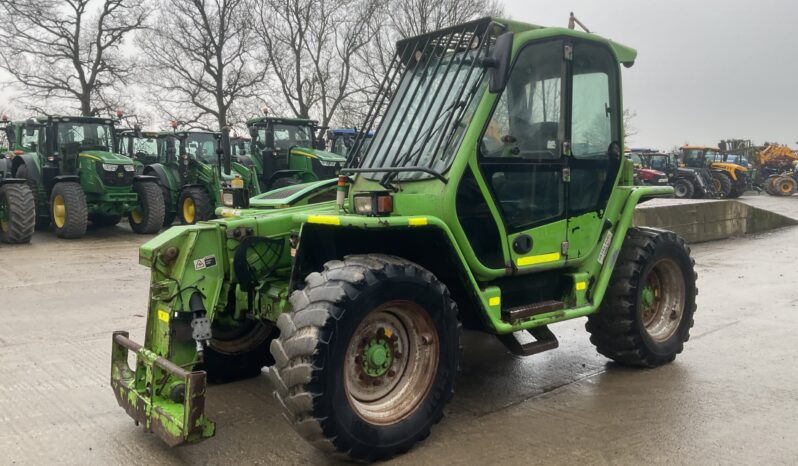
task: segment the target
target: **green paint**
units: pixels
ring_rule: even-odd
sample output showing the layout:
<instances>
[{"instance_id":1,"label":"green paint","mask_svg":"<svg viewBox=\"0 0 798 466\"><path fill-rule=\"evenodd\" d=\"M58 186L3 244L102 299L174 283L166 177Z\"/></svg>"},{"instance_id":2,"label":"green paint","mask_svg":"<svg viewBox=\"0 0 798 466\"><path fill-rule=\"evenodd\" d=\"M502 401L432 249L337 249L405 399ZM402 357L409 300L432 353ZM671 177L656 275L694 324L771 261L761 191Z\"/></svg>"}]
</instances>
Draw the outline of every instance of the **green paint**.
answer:
<instances>
[{"instance_id":1,"label":"green paint","mask_svg":"<svg viewBox=\"0 0 798 466\"><path fill-rule=\"evenodd\" d=\"M151 268L150 297L145 348L184 367L191 368L196 356L194 341L175 340L169 326L157 317L160 309L190 318L187 303L192 293L199 290L209 317L232 327L246 315L275 322L280 313L291 311L287 300L298 277L292 277L295 265L293 253L303 254L303 239L310 229L338 229L331 242L357 232L360 238L388 230L404 233L436 231L452 248L438 248L439 257L428 257L430 261L447 261L459 268L468 294L476 297L477 312L482 314L485 332L503 334L592 314L599 309L636 207L641 198L672 194L671 187L633 187L631 163L622 158L607 203L599 210L571 214L570 207L562 216L518 230L505 223L505 216L477 155L482 136L489 122L498 96L488 92L486 78L475 95L469 122L463 128L461 141L452 147L451 165L445 171L446 183L434 178L400 182L393 195L393 213L383 217L362 216L354 212L353 195L375 191L385 192L386 188L364 175L354 175L342 209L332 201L336 183L328 180L269 192L253 198L249 209L216 209L223 218L188 227L174 227L140 247L140 263ZM501 320L503 278L514 275L534 280L539 272L561 274L565 309L536 316L513 324ZM467 172L473 173L475 188L485 200L485 212L496 225L500 243L494 245L503 265L491 268L479 260L460 221L456 205L458 189ZM249 292L241 291L232 265L239 242L231 232L245 230L256 236L283 242L283 249L270 275L261 278L259 287ZM636 57L635 51L595 35L559 28L546 28L498 19L514 32L513 54L517 56L526 45L554 39L587 42L607 47L619 74L621 64L630 64ZM387 341L374 337L360 352L364 373L375 378L384 374L390 366L393 358ZM292 152L298 164L327 156L320 151L298 148ZM528 250L517 252L514 244L523 234L535 238ZM196 259L213 256L217 264L211 268L195 268ZM179 248L177 260L167 264L162 256L169 247ZM145 363L136 368L136 380L151 378ZM247 122L255 130L271 123L267 117ZM562 166L577 166L570 152L561 155ZM154 406L177 409L157 397ZM289 239L294 234L300 239L294 252ZM616 128L620 136L624 134L618 111ZM372 252L381 252L382 245L374 243ZM144 389L139 381L135 388L139 395ZM336 244L330 244L330 251L336 251ZM565 179L562 190L570 186ZM401 91L393 99L401 98Z\"/></svg>"}]
</instances>

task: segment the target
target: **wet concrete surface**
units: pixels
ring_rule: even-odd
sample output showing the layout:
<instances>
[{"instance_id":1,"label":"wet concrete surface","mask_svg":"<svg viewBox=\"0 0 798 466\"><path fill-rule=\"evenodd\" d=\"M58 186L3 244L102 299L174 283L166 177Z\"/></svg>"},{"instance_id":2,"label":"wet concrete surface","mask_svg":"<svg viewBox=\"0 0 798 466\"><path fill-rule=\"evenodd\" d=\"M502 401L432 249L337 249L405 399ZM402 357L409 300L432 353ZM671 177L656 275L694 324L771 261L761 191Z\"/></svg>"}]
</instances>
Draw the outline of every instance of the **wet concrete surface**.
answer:
<instances>
[{"instance_id":1,"label":"wet concrete surface","mask_svg":"<svg viewBox=\"0 0 798 466\"><path fill-rule=\"evenodd\" d=\"M512 357L493 337L467 333L464 367L445 417L425 442L392 462L399 464L795 464L798 459L798 354L798 294L794 293L798 267L798 246L794 227L753 236L694 245L700 292L694 330L685 350L673 364L653 370L631 370L613 364L594 352L581 319L551 326L560 341L559 349L527 358ZM39 232L29 246L0 245L0 464L324 464L329 461L299 438L280 417L267 376L208 389L207 415L217 422L217 437L197 445L172 449L137 427L118 406L109 388L111 331L125 328L140 342L145 324L148 270L137 264L137 246L147 240L123 226L92 232L83 240L67 241ZM764 196L744 197L744 201L798 218L798 197L787 199Z\"/></svg>"}]
</instances>

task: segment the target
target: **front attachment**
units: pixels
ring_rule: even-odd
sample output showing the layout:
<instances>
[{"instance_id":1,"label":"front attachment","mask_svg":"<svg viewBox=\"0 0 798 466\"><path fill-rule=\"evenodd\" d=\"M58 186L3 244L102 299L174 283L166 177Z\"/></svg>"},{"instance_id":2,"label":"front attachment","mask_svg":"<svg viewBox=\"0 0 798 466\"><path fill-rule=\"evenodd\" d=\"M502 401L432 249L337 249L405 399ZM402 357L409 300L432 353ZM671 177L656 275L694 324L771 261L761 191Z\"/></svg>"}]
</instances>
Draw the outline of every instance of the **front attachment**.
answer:
<instances>
[{"instance_id":1,"label":"front attachment","mask_svg":"<svg viewBox=\"0 0 798 466\"><path fill-rule=\"evenodd\" d=\"M113 335L111 385L118 402L135 421L144 425L145 429L156 434L170 446L176 446L186 443L195 443L215 435L215 423L204 416L206 373L202 371L188 371L144 348L139 344L129 339L129 333L117 330ZM128 350L137 354L137 370L133 372L128 363Z\"/></svg>"}]
</instances>

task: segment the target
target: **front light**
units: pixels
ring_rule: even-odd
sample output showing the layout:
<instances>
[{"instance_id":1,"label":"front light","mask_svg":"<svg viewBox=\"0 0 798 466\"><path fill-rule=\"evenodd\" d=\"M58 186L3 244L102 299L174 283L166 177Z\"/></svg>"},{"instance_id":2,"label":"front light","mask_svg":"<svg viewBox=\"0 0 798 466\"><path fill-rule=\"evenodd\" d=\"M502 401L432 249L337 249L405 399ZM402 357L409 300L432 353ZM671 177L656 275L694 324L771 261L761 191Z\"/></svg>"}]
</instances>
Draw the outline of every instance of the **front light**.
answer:
<instances>
[{"instance_id":1,"label":"front light","mask_svg":"<svg viewBox=\"0 0 798 466\"><path fill-rule=\"evenodd\" d=\"M132 165L127 164L129 165L124 165L124 170L128 172L133 172L135 171L135 167L136 166Z\"/></svg>"},{"instance_id":2,"label":"front light","mask_svg":"<svg viewBox=\"0 0 798 466\"><path fill-rule=\"evenodd\" d=\"M368 216L378 216L389 215L393 210L393 198L388 192L372 192L370 193L358 194L353 197L353 201L355 213Z\"/></svg>"},{"instance_id":3,"label":"front light","mask_svg":"<svg viewBox=\"0 0 798 466\"><path fill-rule=\"evenodd\" d=\"M113 164L109 164L103 163L102 166L105 171L114 171L117 169L117 165Z\"/></svg>"},{"instance_id":4,"label":"front light","mask_svg":"<svg viewBox=\"0 0 798 466\"><path fill-rule=\"evenodd\" d=\"M368 195L363 196L356 196L353 198L355 213L362 215L371 215L373 211L372 197Z\"/></svg>"},{"instance_id":5,"label":"front light","mask_svg":"<svg viewBox=\"0 0 798 466\"><path fill-rule=\"evenodd\" d=\"M223 192L222 195L222 199L223 205L229 207L233 207L234 201L234 197L232 193L233 192Z\"/></svg>"},{"instance_id":6,"label":"front light","mask_svg":"<svg viewBox=\"0 0 798 466\"><path fill-rule=\"evenodd\" d=\"M339 162L331 161L325 161L319 160L317 161L321 164L320 165L327 167L333 167Z\"/></svg>"}]
</instances>

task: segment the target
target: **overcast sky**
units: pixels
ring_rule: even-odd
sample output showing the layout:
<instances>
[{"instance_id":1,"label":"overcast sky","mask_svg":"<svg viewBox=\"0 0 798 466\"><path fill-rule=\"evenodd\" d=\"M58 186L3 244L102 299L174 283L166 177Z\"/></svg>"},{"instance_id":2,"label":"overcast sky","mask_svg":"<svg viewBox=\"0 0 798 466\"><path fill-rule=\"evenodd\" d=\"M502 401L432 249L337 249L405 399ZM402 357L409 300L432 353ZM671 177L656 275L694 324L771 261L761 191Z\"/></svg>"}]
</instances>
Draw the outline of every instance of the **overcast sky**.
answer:
<instances>
[{"instance_id":1,"label":"overcast sky","mask_svg":"<svg viewBox=\"0 0 798 466\"><path fill-rule=\"evenodd\" d=\"M757 143L774 141L795 146L798 136L795 113L798 109L798 41L795 36L798 29L798 2L785 0L692 0L504 0L507 13L516 20L547 26L566 26L570 10L592 31L637 49L639 58L631 69L624 69L624 104L638 114L633 123L639 132L628 145L667 149L684 143L713 145L725 138L753 139Z\"/></svg>"},{"instance_id":2,"label":"overcast sky","mask_svg":"<svg viewBox=\"0 0 798 466\"><path fill-rule=\"evenodd\" d=\"M623 70L625 106L638 113L632 124L639 130L628 144L634 147L648 146L665 150L684 143L713 145L723 138L749 138L758 143L769 141L795 146L798 136L794 114L798 108L798 45L794 31L798 30L798 3L787 0L712 0L503 0L508 14L516 20L547 26L566 26L569 12L573 11L592 31L637 49L639 53L635 67ZM5 107L9 96L0 86L0 107Z\"/></svg>"}]
</instances>

